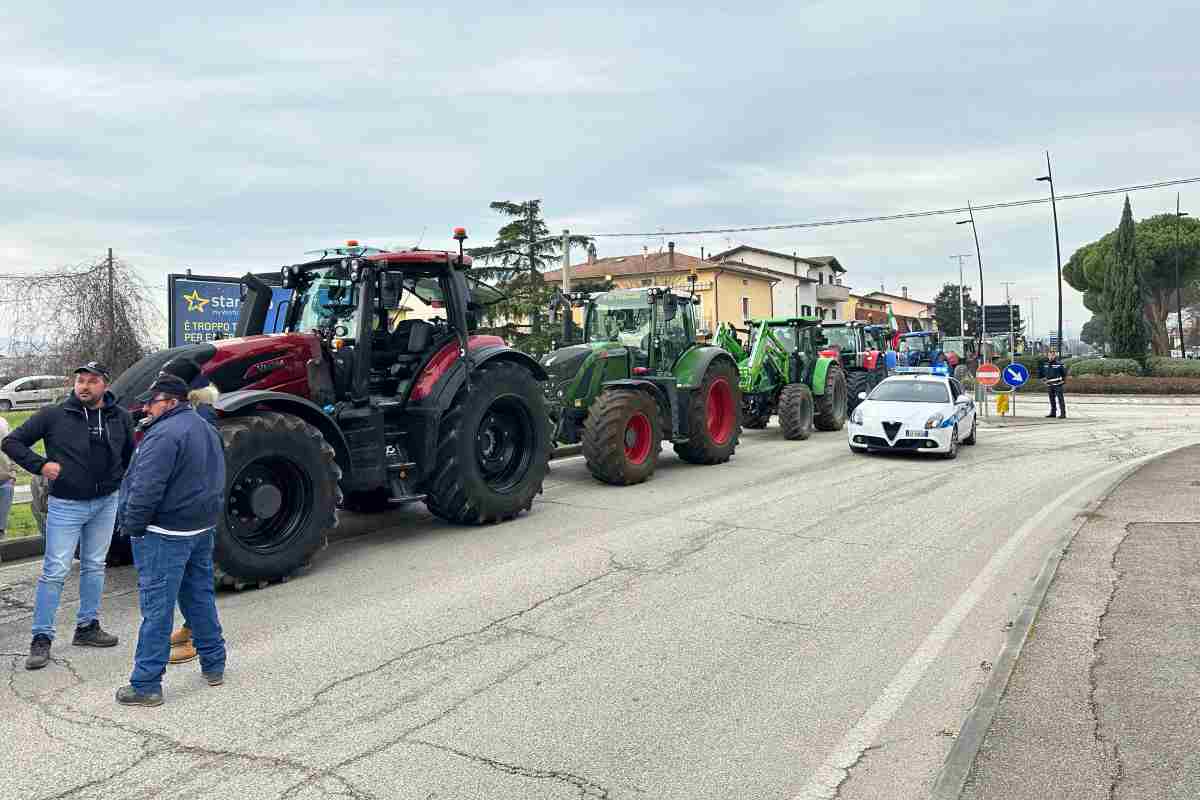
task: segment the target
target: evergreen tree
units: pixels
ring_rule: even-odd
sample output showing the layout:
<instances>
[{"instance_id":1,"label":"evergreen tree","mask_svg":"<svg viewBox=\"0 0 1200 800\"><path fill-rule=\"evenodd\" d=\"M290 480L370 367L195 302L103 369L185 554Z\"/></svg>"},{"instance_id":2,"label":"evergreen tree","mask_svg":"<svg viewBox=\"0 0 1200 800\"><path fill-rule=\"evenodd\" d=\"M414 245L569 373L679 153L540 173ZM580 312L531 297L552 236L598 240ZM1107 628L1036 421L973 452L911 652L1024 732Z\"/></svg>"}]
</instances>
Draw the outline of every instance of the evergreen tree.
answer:
<instances>
[{"instance_id":1,"label":"evergreen tree","mask_svg":"<svg viewBox=\"0 0 1200 800\"><path fill-rule=\"evenodd\" d=\"M521 202L501 201L491 202L490 208L511 220L498 231L495 243L489 246L469 249L469 253L481 265L472 270L478 277L494 285L507 295L507 300L488 308L488 321L492 324L518 325L527 322L529 334L516 334L515 346L536 355L545 352L555 332L543 329L542 321L554 290L541 278L544 271L561 267L561 236L552 236L542 216L541 199ZM582 236L571 236L571 244L594 252L593 240Z\"/></svg>"},{"instance_id":2,"label":"evergreen tree","mask_svg":"<svg viewBox=\"0 0 1200 800\"><path fill-rule=\"evenodd\" d=\"M1144 302L1135 236L1135 230L1130 201L1127 195L1114 246L1114 258L1113 267L1106 278L1105 291L1109 304L1106 316L1109 337L1115 354L1122 357L1141 359L1145 357L1148 340L1143 308Z\"/></svg>"},{"instance_id":3,"label":"evergreen tree","mask_svg":"<svg viewBox=\"0 0 1200 800\"><path fill-rule=\"evenodd\" d=\"M957 336L964 335L960 328L959 285L946 282L934 300L934 316L940 331L946 336ZM980 329L981 308L971 297L969 286L961 286L963 305L962 311L968 331L968 335L978 335Z\"/></svg>"}]
</instances>

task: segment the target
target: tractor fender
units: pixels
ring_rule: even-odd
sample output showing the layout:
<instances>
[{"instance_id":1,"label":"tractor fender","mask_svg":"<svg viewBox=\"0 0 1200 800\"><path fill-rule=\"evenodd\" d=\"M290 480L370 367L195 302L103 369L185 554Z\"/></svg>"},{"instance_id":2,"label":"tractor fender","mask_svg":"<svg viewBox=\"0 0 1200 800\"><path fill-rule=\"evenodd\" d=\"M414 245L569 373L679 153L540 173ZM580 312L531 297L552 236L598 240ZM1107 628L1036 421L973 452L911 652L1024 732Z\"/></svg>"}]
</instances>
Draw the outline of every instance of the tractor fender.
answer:
<instances>
[{"instance_id":1,"label":"tractor fender","mask_svg":"<svg viewBox=\"0 0 1200 800\"><path fill-rule=\"evenodd\" d=\"M826 379L832 365L839 365L838 358L820 357L815 364L812 375L811 389L814 396L824 396Z\"/></svg>"},{"instance_id":2,"label":"tractor fender","mask_svg":"<svg viewBox=\"0 0 1200 800\"><path fill-rule=\"evenodd\" d=\"M343 480L353 480L349 446L344 435L334 420L316 404L300 396L265 390L236 390L219 396L213 406L219 416L228 417L236 416L240 413L260 407L297 416L318 429L334 450L336 461L343 474Z\"/></svg>"},{"instance_id":3,"label":"tractor fender","mask_svg":"<svg viewBox=\"0 0 1200 800\"><path fill-rule=\"evenodd\" d=\"M469 359L473 369L477 369L487 363L498 361L510 361L528 369L537 381L542 382L549 377L541 364L530 356L507 346L486 344L469 349ZM455 358L454 362L437 384L428 399L419 401L415 405L436 408L438 416L448 408L466 379L466 372L462 367L461 359Z\"/></svg>"},{"instance_id":4,"label":"tractor fender","mask_svg":"<svg viewBox=\"0 0 1200 800\"><path fill-rule=\"evenodd\" d=\"M722 348L714 346L698 346L690 349L677 361L673 369L677 382L678 388L682 390L694 390L700 386L709 367L715 360L723 360L733 367L736 372L738 365L730 353Z\"/></svg>"}]
</instances>

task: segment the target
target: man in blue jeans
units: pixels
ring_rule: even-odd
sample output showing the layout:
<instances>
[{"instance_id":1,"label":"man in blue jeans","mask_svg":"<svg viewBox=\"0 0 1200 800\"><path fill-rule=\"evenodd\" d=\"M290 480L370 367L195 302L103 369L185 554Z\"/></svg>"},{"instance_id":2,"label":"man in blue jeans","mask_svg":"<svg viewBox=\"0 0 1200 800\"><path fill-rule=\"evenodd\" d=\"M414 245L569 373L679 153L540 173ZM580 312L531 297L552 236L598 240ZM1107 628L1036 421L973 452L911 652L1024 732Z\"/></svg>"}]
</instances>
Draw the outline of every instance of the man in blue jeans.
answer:
<instances>
[{"instance_id":1,"label":"man in blue jeans","mask_svg":"<svg viewBox=\"0 0 1200 800\"><path fill-rule=\"evenodd\" d=\"M80 600L73 645L112 648L119 640L99 627L98 612L104 584L105 561L114 530L119 486L133 453L133 425L128 411L116 405L114 396L108 391L109 371L95 360L76 369L73 391L62 403L42 408L4 439L0 449L21 467L48 480L49 492L43 569L37 585L30 651L25 668L38 670L47 664L55 631L55 618L65 579L78 545L80 562ZM44 443L45 456L38 455L32 448L39 440Z\"/></svg>"},{"instance_id":2,"label":"man in blue jeans","mask_svg":"<svg viewBox=\"0 0 1200 800\"><path fill-rule=\"evenodd\" d=\"M142 618L130 683L116 691L116 702L127 705L157 706L163 703L161 683L170 652L175 605L177 601L189 625L201 663L202 676L210 686L222 685L227 654L215 603L213 564L214 529L223 503L225 483L225 460L219 433L188 404L189 385L175 375L161 373L147 393L138 398L152 419L145 428L141 443L135 452L120 493L120 518L123 532L130 537L137 571Z\"/></svg>"}]
</instances>

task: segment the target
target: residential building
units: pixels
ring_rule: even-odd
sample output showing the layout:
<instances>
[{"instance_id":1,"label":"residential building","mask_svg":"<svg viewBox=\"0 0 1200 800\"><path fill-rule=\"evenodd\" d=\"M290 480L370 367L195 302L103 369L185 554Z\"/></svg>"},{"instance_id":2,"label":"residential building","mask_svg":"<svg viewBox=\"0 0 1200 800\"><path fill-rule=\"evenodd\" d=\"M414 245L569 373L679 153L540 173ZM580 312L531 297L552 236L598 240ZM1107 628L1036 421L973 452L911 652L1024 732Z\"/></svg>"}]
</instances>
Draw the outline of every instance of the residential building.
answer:
<instances>
[{"instance_id":1,"label":"residential building","mask_svg":"<svg viewBox=\"0 0 1200 800\"><path fill-rule=\"evenodd\" d=\"M740 245L712 256L712 260L737 262L761 270L777 279L772 291L777 315L800 316L813 315L829 319L841 319L845 317L844 306L849 297L849 287L843 283L846 271L834 256L806 257L744 245Z\"/></svg>"},{"instance_id":2,"label":"residential building","mask_svg":"<svg viewBox=\"0 0 1200 800\"><path fill-rule=\"evenodd\" d=\"M850 293L848 299L844 305L843 317L848 320L856 320L874 324L886 324L888 304L880 299L854 293Z\"/></svg>"},{"instance_id":3,"label":"residential building","mask_svg":"<svg viewBox=\"0 0 1200 800\"><path fill-rule=\"evenodd\" d=\"M675 251L672 246L666 252L649 253L593 259L571 266L572 281L587 280L610 280L616 288L636 288L650 286L672 286L686 291L690 287L689 276L694 272L696 279L694 287L700 302L696 310L701 329L712 336L720 323L728 321L741 328L747 320L775 315L773 286L781 279L767 271L730 261L723 263L701 259ZM561 269L543 273L544 281L561 285Z\"/></svg>"},{"instance_id":4,"label":"residential building","mask_svg":"<svg viewBox=\"0 0 1200 800\"><path fill-rule=\"evenodd\" d=\"M910 298L907 286L902 286L900 295L888 293L882 290L865 294L864 298L890 306L901 333L921 330L930 330L933 326L933 303Z\"/></svg>"}]
</instances>

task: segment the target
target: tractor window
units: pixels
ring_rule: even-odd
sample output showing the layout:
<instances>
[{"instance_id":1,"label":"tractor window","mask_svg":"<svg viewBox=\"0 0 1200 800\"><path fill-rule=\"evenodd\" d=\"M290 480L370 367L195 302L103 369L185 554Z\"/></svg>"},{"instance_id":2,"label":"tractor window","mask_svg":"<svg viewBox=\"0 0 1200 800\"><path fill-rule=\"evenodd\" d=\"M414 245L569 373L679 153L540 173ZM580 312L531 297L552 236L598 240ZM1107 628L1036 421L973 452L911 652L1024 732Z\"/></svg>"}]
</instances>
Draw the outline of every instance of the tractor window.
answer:
<instances>
[{"instance_id":1,"label":"tractor window","mask_svg":"<svg viewBox=\"0 0 1200 800\"><path fill-rule=\"evenodd\" d=\"M823 329L829 346L843 352L856 353L857 349L856 337L854 332L849 326L828 326Z\"/></svg>"},{"instance_id":2,"label":"tractor window","mask_svg":"<svg viewBox=\"0 0 1200 800\"><path fill-rule=\"evenodd\" d=\"M690 343L689 334L685 321L684 303L689 301L681 301L679 310L671 321L665 321L665 301L660 298L657 317L659 326L659 345L660 349L658 367L669 368L688 347Z\"/></svg>"},{"instance_id":3,"label":"tractor window","mask_svg":"<svg viewBox=\"0 0 1200 800\"><path fill-rule=\"evenodd\" d=\"M311 273L312 281L296 298L298 312L294 330L305 331L336 325L343 325L352 333L356 328L357 302L358 292L342 270L331 267L315 270Z\"/></svg>"},{"instance_id":4,"label":"tractor window","mask_svg":"<svg viewBox=\"0 0 1200 800\"><path fill-rule=\"evenodd\" d=\"M586 322L586 337L588 342L618 342L623 346L642 349L650 332L652 307L647 304L645 294L633 293L630 297L618 292L610 292L599 297L593 307L589 309Z\"/></svg>"}]
</instances>

